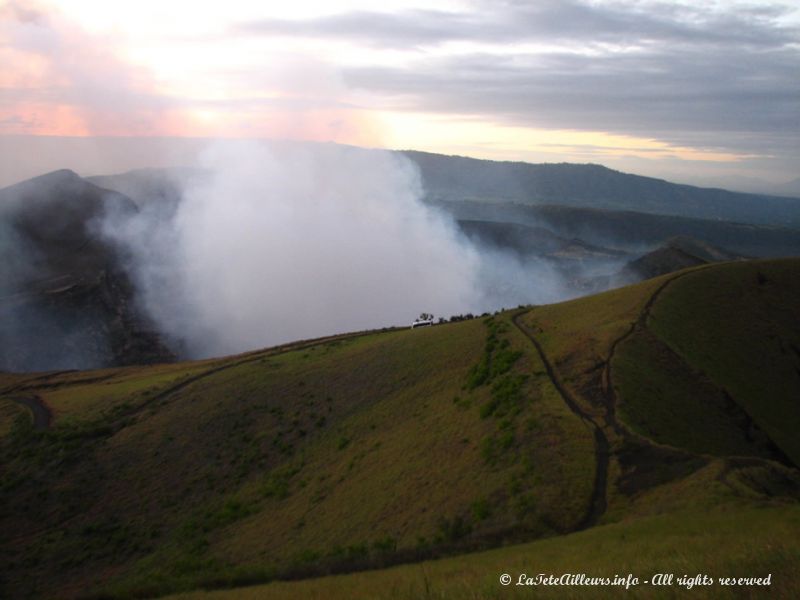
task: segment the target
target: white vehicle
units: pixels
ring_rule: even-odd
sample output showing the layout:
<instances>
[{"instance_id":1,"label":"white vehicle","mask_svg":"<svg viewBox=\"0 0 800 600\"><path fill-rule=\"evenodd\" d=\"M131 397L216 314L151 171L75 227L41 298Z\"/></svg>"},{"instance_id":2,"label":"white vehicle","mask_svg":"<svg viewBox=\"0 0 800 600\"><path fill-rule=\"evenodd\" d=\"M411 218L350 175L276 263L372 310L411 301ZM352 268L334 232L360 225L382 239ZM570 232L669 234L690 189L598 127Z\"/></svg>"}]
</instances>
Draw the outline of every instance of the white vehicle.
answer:
<instances>
[{"instance_id":1,"label":"white vehicle","mask_svg":"<svg viewBox=\"0 0 800 600\"><path fill-rule=\"evenodd\" d=\"M420 319L416 320L412 323L411 328L423 327L428 326L432 326L434 322L432 318L430 319Z\"/></svg>"}]
</instances>

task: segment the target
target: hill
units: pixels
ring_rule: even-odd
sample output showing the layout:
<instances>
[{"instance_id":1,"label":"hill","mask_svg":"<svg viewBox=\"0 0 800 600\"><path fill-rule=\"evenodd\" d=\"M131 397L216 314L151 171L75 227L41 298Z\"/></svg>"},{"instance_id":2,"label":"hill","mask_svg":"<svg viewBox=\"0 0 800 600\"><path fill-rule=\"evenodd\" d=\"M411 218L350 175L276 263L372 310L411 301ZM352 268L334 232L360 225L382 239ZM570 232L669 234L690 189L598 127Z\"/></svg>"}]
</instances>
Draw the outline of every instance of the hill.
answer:
<instances>
[{"instance_id":1,"label":"hill","mask_svg":"<svg viewBox=\"0 0 800 600\"><path fill-rule=\"evenodd\" d=\"M744 257L715 246L694 239L687 236L677 236L670 239L662 246L630 262L625 266L624 271L631 274L630 278L634 280L659 276L686 268L714 262L737 260L744 259Z\"/></svg>"},{"instance_id":2,"label":"hill","mask_svg":"<svg viewBox=\"0 0 800 600\"><path fill-rule=\"evenodd\" d=\"M531 206L518 203L497 203L477 201L448 201L435 204L461 221L479 221L517 224L547 229L553 236L566 239L578 239L590 245L636 253L651 250L676 236L687 236L741 255L756 257L800 256L800 230L783 227L762 226L715 220L651 214L640 212L554 205Z\"/></svg>"},{"instance_id":3,"label":"hill","mask_svg":"<svg viewBox=\"0 0 800 600\"><path fill-rule=\"evenodd\" d=\"M540 205L544 204L637 212L796 228L800 227L800 199L738 192L672 183L664 180L623 173L595 164L533 164L521 162L500 162L456 156L447 156L415 151L404 151L405 155L415 162L420 169L428 197L432 201L488 201Z\"/></svg>"},{"instance_id":4,"label":"hill","mask_svg":"<svg viewBox=\"0 0 800 600\"><path fill-rule=\"evenodd\" d=\"M691 593L692 597L713 600L723 597L794 597L796 590L792 575L800 557L793 535L798 531L798 511L796 505L770 508L729 509L722 513L689 511L622 522L564 536L467 555L364 573L331 576L302 581L279 582L230 590L198 591L168 596L169 600L293 600L299 598L394 600L413 600L430 597L451 600L467 598L670 598ZM618 577L624 582L629 574L674 573L673 586L657 588L644 583L647 576L637 577L637 583L626 589L624 583L615 587L583 585L567 589L561 586L517 587L521 576L534 577L575 573L576 565L589 577ZM689 587L697 573L690 575L686 584L679 586L676 579L687 575L687 565L701 565L706 574L751 573L772 574L770 585L745 588L719 585L717 576L714 585ZM500 573L511 576L510 586L504 588L499 582Z\"/></svg>"},{"instance_id":5,"label":"hill","mask_svg":"<svg viewBox=\"0 0 800 600\"><path fill-rule=\"evenodd\" d=\"M133 286L125 270L123 256L100 234L100 220L109 215L129 218L137 213L137 207L127 196L90 184L71 171L60 170L0 190L0 259L5 267L0 275L0 369L21 370L79 368L169 360L172 355L161 343L144 316L135 308Z\"/></svg>"},{"instance_id":6,"label":"hill","mask_svg":"<svg viewBox=\"0 0 800 600\"><path fill-rule=\"evenodd\" d=\"M113 175L102 175L86 177L85 181L104 189L115 191L124 195L134 202L140 210L154 210L166 217L174 212L181 201L183 193L183 186L189 183L200 186L209 175L201 169L185 168L175 168L167 169L149 168L135 170Z\"/></svg>"},{"instance_id":7,"label":"hill","mask_svg":"<svg viewBox=\"0 0 800 600\"><path fill-rule=\"evenodd\" d=\"M774 573L788 594L799 590L789 575L798 565L790 541L799 533L800 453L793 433L800 424L800 352L800 260L729 263L699 267L567 303L533 307L422 329L389 330L337 336L208 361L85 372L0 375L3 471L0 555L2 590L8 597L126 597L356 570L546 538L533 546L511 547L467 559L480 570L512 556L519 565L530 550L550 554L552 568L567 568L569 551L589 542L604 552L577 554L580 565L604 570L623 563L650 570L670 544L684 544L692 568ZM458 597L459 584L447 584L447 562L431 567L432 585ZM719 529L698 527L712 514ZM48 418L30 419L29 407L36 407ZM633 546L621 542L627 535L642 541ZM289 590L311 589L302 584L286 584Z\"/></svg>"}]
</instances>

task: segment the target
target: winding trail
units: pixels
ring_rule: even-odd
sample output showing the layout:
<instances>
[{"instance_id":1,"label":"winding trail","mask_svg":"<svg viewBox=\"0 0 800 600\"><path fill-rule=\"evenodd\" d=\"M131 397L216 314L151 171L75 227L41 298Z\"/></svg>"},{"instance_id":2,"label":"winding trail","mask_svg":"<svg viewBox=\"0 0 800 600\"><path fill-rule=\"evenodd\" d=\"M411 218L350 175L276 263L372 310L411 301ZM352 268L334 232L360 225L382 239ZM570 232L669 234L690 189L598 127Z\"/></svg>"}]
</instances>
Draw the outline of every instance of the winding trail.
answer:
<instances>
[{"instance_id":1,"label":"winding trail","mask_svg":"<svg viewBox=\"0 0 800 600\"><path fill-rule=\"evenodd\" d=\"M595 449L595 478L589 506L586 514L576 527L577 531L595 525L607 509L608 474L611 455L611 445L605 430L590 413L583 409L570 390L563 385L541 344L529 328L520 322L520 318L529 312L528 308L515 314L511 319L513 324L531 341L544 365L548 377L570 410L592 429ZM611 370L611 364L618 346L640 328L644 328L649 317L654 304L668 285L680 278L705 267L682 272L664 281L650 296L636 318L625 333L612 342L603 369L601 384L605 399L605 425L613 431L615 435L629 439L634 437L641 442L654 447L659 447L685 454L682 450L663 445L633 433L616 419L617 398L613 385Z\"/></svg>"},{"instance_id":2,"label":"winding trail","mask_svg":"<svg viewBox=\"0 0 800 600\"><path fill-rule=\"evenodd\" d=\"M30 410L33 418L33 428L39 431L43 431L49 428L51 420L51 411L40 397L35 395L31 396L4 396L4 398L13 401L26 407Z\"/></svg>"},{"instance_id":3,"label":"winding trail","mask_svg":"<svg viewBox=\"0 0 800 600\"><path fill-rule=\"evenodd\" d=\"M606 423L613 429L616 434L623 436L631 436L631 431L617 421L616 415L617 397L613 382L611 365L620 343L632 336L635 332L646 328L646 323L651 314L653 306L665 289L675 281L687 275L708 267L705 266L681 272L676 275L667 279L652 293L639 313L637 318L623 335L615 339L611 345L604 366L602 376L602 386L606 401ZM656 444L651 440L647 440L651 443Z\"/></svg>"},{"instance_id":4,"label":"winding trail","mask_svg":"<svg viewBox=\"0 0 800 600\"><path fill-rule=\"evenodd\" d=\"M220 372L287 352L296 351L327 343L352 339L377 334L388 333L404 329L399 327L389 327L381 329L331 335L314 339L291 342L265 349L257 350L240 355L240 360L229 360L233 357L216 360L228 361L182 380L162 390L143 403L115 416L112 422L110 435L114 435L127 425L127 418L135 415L151 404L167 397L196 382ZM33 414L34 428L38 430L48 430L51 424L52 414L49 408L41 398L35 395L21 396L11 395L28 389L47 388L55 388L76 383L86 383L102 381L116 376L116 372L107 376L86 378L75 381L55 382L49 381L61 375L75 373L74 369L47 373L29 379L0 391L0 399L10 400L26 406ZM62 528L80 518L83 514L79 512L63 518L54 523L48 524L3 541L11 544L37 536L48 530ZM91 434L87 437L108 437L105 432L102 436Z\"/></svg>"},{"instance_id":5,"label":"winding trail","mask_svg":"<svg viewBox=\"0 0 800 600\"><path fill-rule=\"evenodd\" d=\"M575 531L586 529L596 524L607 508L607 496L608 475L610 456L610 446L608 438L600 425L581 407L572 394L561 382L557 375L542 346L532 333L518 319L529 311L525 310L514 315L512 321L519 331L529 339L536 349L545 367L548 377L570 410L592 428L595 448L595 476L589 506L587 512L575 528Z\"/></svg>"},{"instance_id":6,"label":"winding trail","mask_svg":"<svg viewBox=\"0 0 800 600\"><path fill-rule=\"evenodd\" d=\"M223 371L287 352L302 350L311 347L336 341L356 338L364 336L395 331L400 328L393 327L376 330L370 330L352 333L336 334L315 339L295 341L265 349L257 350L240 355L240 360L231 360L235 357L219 359L225 362L188 377L164 389L145 401L123 412L114 415L112 426L112 435L126 426L128 418L137 414L149 406L203 379ZM111 379L119 375L118 371L100 376L93 376L65 381L51 381L62 375L78 373L74 370L50 372L23 380L0 391L0 398L14 401L27 407L32 412L34 429L41 431L49 429L52 422L52 412L40 396L32 393L22 394L26 392L80 384L95 383Z\"/></svg>"},{"instance_id":7,"label":"winding trail","mask_svg":"<svg viewBox=\"0 0 800 600\"><path fill-rule=\"evenodd\" d=\"M336 341L352 339L369 335L393 332L400 328L386 328L379 330L371 330L353 333L337 334L314 339L291 342L265 349L257 350L243 354L241 360L231 360L191 376L162 390L144 402L118 415L119 421L123 424L120 428L124 427L126 419L136 414L156 402L160 401L201 380L221 372L247 364L263 360L268 357L282 354L288 352L296 351Z\"/></svg>"}]
</instances>

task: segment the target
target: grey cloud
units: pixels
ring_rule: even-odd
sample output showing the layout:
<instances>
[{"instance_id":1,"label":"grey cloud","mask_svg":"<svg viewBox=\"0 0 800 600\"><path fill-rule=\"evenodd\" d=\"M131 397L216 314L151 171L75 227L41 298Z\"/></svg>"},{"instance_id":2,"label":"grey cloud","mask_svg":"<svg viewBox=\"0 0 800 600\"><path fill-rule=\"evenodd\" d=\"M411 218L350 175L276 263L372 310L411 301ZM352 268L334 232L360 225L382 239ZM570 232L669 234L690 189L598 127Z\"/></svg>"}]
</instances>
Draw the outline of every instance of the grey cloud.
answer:
<instances>
[{"instance_id":1,"label":"grey cloud","mask_svg":"<svg viewBox=\"0 0 800 600\"><path fill-rule=\"evenodd\" d=\"M598 56L567 53L503 56L479 54L442 58L400 68L373 67L346 70L344 79L352 86L393 96L398 106L408 110L490 115L511 125L598 130L644 136L654 136L677 143L725 148L740 151L760 151L785 147L797 149L800 130L800 79L796 75L800 62L797 49L785 49L756 53L733 49L727 54L707 53L689 46L679 49L657 49L629 54Z\"/></svg>"},{"instance_id":2,"label":"grey cloud","mask_svg":"<svg viewBox=\"0 0 800 600\"><path fill-rule=\"evenodd\" d=\"M536 1L479 2L471 12L451 12L428 10L408 10L396 13L372 11L356 11L311 19L263 19L238 24L235 28L237 32L274 36L290 36L339 39L401 49L421 45L437 45L452 41L466 41L492 43L551 42L634 44L653 42L689 42L707 44L734 43L757 47L781 45L796 40L797 31L776 25L776 19L786 12L779 6L757 7L721 14L699 8L681 7L665 3L647 3L604 5L589 4L576 0L540 0Z\"/></svg>"},{"instance_id":3,"label":"grey cloud","mask_svg":"<svg viewBox=\"0 0 800 600\"><path fill-rule=\"evenodd\" d=\"M479 24L472 15L464 15L428 10L414 10L398 14L394 14L366 11L358 11L309 20L267 19L238 24L236 31L254 34L278 36L296 36L342 38L359 41L378 46L396 46L403 47L447 41L456 31L473 35L479 34Z\"/></svg>"},{"instance_id":4,"label":"grey cloud","mask_svg":"<svg viewBox=\"0 0 800 600\"><path fill-rule=\"evenodd\" d=\"M504 2L477 2L461 13L417 10L393 14L363 11L307 20L265 20L239 25L239 31L274 36L302 36L348 41L372 47L407 48L432 47L453 41L471 41L489 45L484 53L438 55L434 53L412 53L404 66L375 66L345 69L344 78L348 85L388 97L386 109L490 116L511 125L597 130L658 138L675 144L745 153L800 155L800 30L785 23L788 7L778 4L720 9L684 6L665 2L620 2L609 4L548 0L534 2L508 0ZM527 52L518 46L527 42L549 45L548 52Z\"/></svg>"}]
</instances>

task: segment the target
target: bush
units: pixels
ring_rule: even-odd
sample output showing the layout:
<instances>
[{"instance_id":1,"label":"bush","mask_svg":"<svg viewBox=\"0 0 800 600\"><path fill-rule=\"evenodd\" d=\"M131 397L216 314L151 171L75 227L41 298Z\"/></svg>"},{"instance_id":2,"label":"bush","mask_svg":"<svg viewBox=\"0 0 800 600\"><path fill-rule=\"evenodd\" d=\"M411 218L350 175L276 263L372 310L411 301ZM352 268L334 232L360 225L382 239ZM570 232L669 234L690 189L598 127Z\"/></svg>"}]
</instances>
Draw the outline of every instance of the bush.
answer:
<instances>
[{"instance_id":1,"label":"bush","mask_svg":"<svg viewBox=\"0 0 800 600\"><path fill-rule=\"evenodd\" d=\"M455 542L462 539L471 533L472 528L468 521L461 516L457 516L452 519L444 518L440 518L438 525L438 537L440 541L449 542Z\"/></svg>"},{"instance_id":2,"label":"bush","mask_svg":"<svg viewBox=\"0 0 800 600\"><path fill-rule=\"evenodd\" d=\"M474 501L471 507L473 516L475 521L479 522L484 520L490 516L491 512L489 505L488 500L484 498Z\"/></svg>"},{"instance_id":3,"label":"bush","mask_svg":"<svg viewBox=\"0 0 800 600\"><path fill-rule=\"evenodd\" d=\"M374 542L373 547L377 552L384 553L390 553L396 551L397 545L397 541L392 537L387 535L387 536Z\"/></svg>"}]
</instances>

